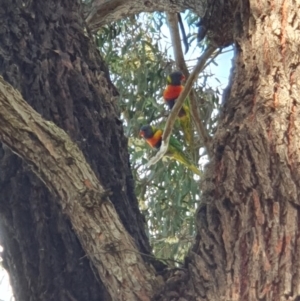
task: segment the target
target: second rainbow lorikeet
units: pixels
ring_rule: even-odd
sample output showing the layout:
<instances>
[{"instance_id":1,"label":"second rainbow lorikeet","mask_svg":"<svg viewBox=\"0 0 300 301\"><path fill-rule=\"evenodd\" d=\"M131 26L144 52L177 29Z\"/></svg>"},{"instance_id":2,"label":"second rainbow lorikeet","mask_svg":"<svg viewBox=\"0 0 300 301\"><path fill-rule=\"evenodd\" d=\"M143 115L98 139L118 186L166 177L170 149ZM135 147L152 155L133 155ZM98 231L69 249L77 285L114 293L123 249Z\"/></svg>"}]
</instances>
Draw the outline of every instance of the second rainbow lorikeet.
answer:
<instances>
[{"instance_id":1,"label":"second rainbow lorikeet","mask_svg":"<svg viewBox=\"0 0 300 301\"><path fill-rule=\"evenodd\" d=\"M166 156L171 158L181 163L198 175L200 175L200 172L198 168L193 164L192 164L184 153L181 146L179 141L175 138L171 136L170 139L168 149L165 155ZM154 148L159 149L161 145L163 132L162 130L150 125L143 125L140 130L140 134L152 148Z\"/></svg>"},{"instance_id":2,"label":"second rainbow lorikeet","mask_svg":"<svg viewBox=\"0 0 300 301\"><path fill-rule=\"evenodd\" d=\"M185 77L181 71L176 71L167 76L167 86L163 93L163 97L170 110L172 110L176 100L184 88L181 82L185 80ZM179 121L183 131L186 142L191 146L192 134L191 123L190 112L189 107L186 105L184 103L178 115Z\"/></svg>"}]
</instances>

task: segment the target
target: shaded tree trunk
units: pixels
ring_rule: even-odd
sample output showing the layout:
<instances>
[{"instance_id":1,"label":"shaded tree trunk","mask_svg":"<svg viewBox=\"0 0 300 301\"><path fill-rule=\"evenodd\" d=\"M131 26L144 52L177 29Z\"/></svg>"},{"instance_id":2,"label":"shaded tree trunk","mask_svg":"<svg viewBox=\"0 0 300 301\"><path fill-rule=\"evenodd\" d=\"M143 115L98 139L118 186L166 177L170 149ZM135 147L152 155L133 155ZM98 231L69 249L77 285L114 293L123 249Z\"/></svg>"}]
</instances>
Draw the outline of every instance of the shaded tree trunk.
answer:
<instances>
[{"instance_id":1,"label":"shaded tree trunk","mask_svg":"<svg viewBox=\"0 0 300 301\"><path fill-rule=\"evenodd\" d=\"M29 104L45 118L53 121L68 132L74 141L79 145L103 186L112 192L111 199L126 229L132 236L141 252L149 254L150 249L144 228L144 221L138 209L137 201L134 194L134 185L130 169L127 150L127 141L124 135L114 99L117 93L110 81L107 69L86 32L79 4L74 0L32 1L26 2L22 1L0 0L0 13L0 72L8 82L20 91ZM104 288L96 275L69 222L62 213L60 207L41 182L30 172L29 168L3 144L0 149L0 207L1 243L4 247L3 257L4 265L9 272L16 300L109 300Z\"/></svg>"},{"instance_id":2,"label":"shaded tree trunk","mask_svg":"<svg viewBox=\"0 0 300 301\"><path fill-rule=\"evenodd\" d=\"M132 238L125 229L114 207L109 198L111 192L104 189L78 147L71 140L67 133L52 122L46 120L24 101L20 93L0 77L0 139L29 164L32 170L43 182L52 193L57 196L63 212L68 216L80 242L113 300L139 300L148 301L160 285L152 266L145 263Z\"/></svg>"}]
</instances>

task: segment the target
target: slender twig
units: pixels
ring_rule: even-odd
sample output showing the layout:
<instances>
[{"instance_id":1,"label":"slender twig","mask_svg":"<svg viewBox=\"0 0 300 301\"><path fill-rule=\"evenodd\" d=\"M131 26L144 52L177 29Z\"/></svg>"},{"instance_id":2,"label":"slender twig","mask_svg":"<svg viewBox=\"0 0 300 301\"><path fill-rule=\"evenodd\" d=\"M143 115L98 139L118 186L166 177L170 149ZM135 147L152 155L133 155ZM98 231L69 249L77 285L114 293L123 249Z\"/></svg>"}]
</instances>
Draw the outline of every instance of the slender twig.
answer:
<instances>
[{"instance_id":1,"label":"slender twig","mask_svg":"<svg viewBox=\"0 0 300 301\"><path fill-rule=\"evenodd\" d=\"M222 49L219 54L219 52L217 53L219 56L220 53L225 54L233 51L231 47L229 50L226 50ZM191 62L196 61L199 59L197 58L189 58L191 59L186 59L185 62Z\"/></svg>"},{"instance_id":2,"label":"slender twig","mask_svg":"<svg viewBox=\"0 0 300 301\"><path fill-rule=\"evenodd\" d=\"M211 157L211 155L212 157L210 144L211 138L208 134L208 133L199 115L197 107L195 91L192 89L190 94L190 98L191 112L197 131L199 135L202 139L204 145L207 151L208 156Z\"/></svg>"},{"instance_id":3,"label":"slender twig","mask_svg":"<svg viewBox=\"0 0 300 301\"><path fill-rule=\"evenodd\" d=\"M189 73L185 62L182 48L178 25L178 18L176 13L167 13L167 17L169 28L172 43L174 54L175 61L178 68L184 73L187 78L189 74Z\"/></svg>"},{"instance_id":4,"label":"slender twig","mask_svg":"<svg viewBox=\"0 0 300 301\"><path fill-rule=\"evenodd\" d=\"M204 68L206 62L213 53L216 48L210 45L209 45L207 49L205 50L187 81L184 89L177 99L173 108L167 120L164 130L162 139L162 143L160 149L154 157L150 159L147 165L152 165L156 163L164 156L167 151L172 130L179 112L186 98L189 94L193 85L199 74Z\"/></svg>"},{"instance_id":5,"label":"slender twig","mask_svg":"<svg viewBox=\"0 0 300 301\"><path fill-rule=\"evenodd\" d=\"M190 74L184 59L181 43L178 25L177 14L173 13L167 13L167 16L172 43L174 52L174 56L177 67L183 72L186 78L188 78ZM197 130L198 134L201 138L209 156L211 157L210 144L211 139L199 115L197 107L196 94L192 87L190 95L191 114Z\"/></svg>"}]
</instances>

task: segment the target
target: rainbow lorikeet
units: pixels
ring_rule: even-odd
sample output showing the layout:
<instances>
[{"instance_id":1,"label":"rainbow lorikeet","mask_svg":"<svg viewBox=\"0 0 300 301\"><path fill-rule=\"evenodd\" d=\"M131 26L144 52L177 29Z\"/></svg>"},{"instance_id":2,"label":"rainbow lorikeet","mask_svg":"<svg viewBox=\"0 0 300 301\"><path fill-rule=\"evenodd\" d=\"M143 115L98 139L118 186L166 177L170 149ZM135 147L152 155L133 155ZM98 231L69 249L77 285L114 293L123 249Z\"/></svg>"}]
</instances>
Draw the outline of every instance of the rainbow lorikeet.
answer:
<instances>
[{"instance_id":1,"label":"rainbow lorikeet","mask_svg":"<svg viewBox=\"0 0 300 301\"><path fill-rule=\"evenodd\" d=\"M195 165L191 163L184 153L181 146L179 141L175 138L171 136L170 139L168 149L165 155L181 163L198 175L200 175L200 171L199 170ZM161 145L163 132L162 130L150 125L143 125L140 130L140 134L152 148L154 148L159 149Z\"/></svg>"},{"instance_id":2,"label":"rainbow lorikeet","mask_svg":"<svg viewBox=\"0 0 300 301\"><path fill-rule=\"evenodd\" d=\"M176 100L177 99L184 88L183 84L182 86L182 81L184 81L185 77L181 71L176 71L167 76L167 86L164 91L163 93L163 97L170 110L172 110ZM188 106L184 104L181 109L178 115L179 121L183 131L185 139L189 146L190 144L191 146L192 133L190 113L189 107Z\"/></svg>"}]
</instances>

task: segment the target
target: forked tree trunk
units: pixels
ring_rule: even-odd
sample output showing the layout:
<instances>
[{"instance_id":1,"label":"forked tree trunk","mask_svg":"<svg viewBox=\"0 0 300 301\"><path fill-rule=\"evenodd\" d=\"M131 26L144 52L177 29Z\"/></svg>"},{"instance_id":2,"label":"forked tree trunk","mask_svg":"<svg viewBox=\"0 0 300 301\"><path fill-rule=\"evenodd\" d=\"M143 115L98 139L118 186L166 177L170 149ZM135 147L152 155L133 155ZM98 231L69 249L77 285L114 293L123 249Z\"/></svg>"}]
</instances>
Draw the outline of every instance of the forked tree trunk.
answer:
<instances>
[{"instance_id":1,"label":"forked tree trunk","mask_svg":"<svg viewBox=\"0 0 300 301\"><path fill-rule=\"evenodd\" d=\"M11 0L0 0L0 72L8 82L20 91L29 104L45 118L53 121L68 132L71 137L79 146L104 187L112 192L111 199L124 225L135 241L140 251L147 254L150 250L144 227L144 221L138 209L137 201L134 194L134 185L130 169L127 148L127 141L123 133L122 124L118 117L115 99L117 93L110 81L107 69L86 32L78 2L73 0L35 0L31 1ZM63 214L57 202L40 181L30 172L30 168L17 157L3 144L0 148L0 242L4 247L3 257L5 266L9 272L16 300L109 300L103 287L76 236L69 222Z\"/></svg>"},{"instance_id":2,"label":"forked tree trunk","mask_svg":"<svg viewBox=\"0 0 300 301\"><path fill-rule=\"evenodd\" d=\"M197 234L196 243L186 259L186 268L173 272L163 291L157 293L156 300L300 300L299 272L300 250L298 210L300 177L299 126L299 30L298 3L291 0L267 1L240 1L235 13L235 39L237 43L237 55L234 72L214 142L215 155L210 164L203 183L203 203L197 213ZM17 87L34 108L65 129L79 144L103 185L114 192L112 199L128 231L132 234L141 250L149 250L133 193L132 179L129 171L126 145L114 106L110 101L114 89L108 80L108 76L98 55L85 36L74 1L35 1L27 7L20 1L1 0L0 23L0 71L10 83ZM101 288L95 280L82 250L71 228L54 201L41 184L4 146L1 152L1 233L6 247L4 255L5 263L11 273L17 298L24 300L101 300Z\"/></svg>"},{"instance_id":3,"label":"forked tree trunk","mask_svg":"<svg viewBox=\"0 0 300 301\"><path fill-rule=\"evenodd\" d=\"M237 54L233 74L231 80L232 85L227 95L217 132L214 138L214 159L210 164L203 185L203 205L198 209L197 222L198 233L195 245L187 260L190 280L178 292L184 296L197 296L196 300L253 301L258 300L300 300L300 233L299 229L300 181L300 116L299 112L300 86L299 44L300 34L299 1L286 0L274 1L240 1L236 14L236 28Z\"/></svg>"}]
</instances>

